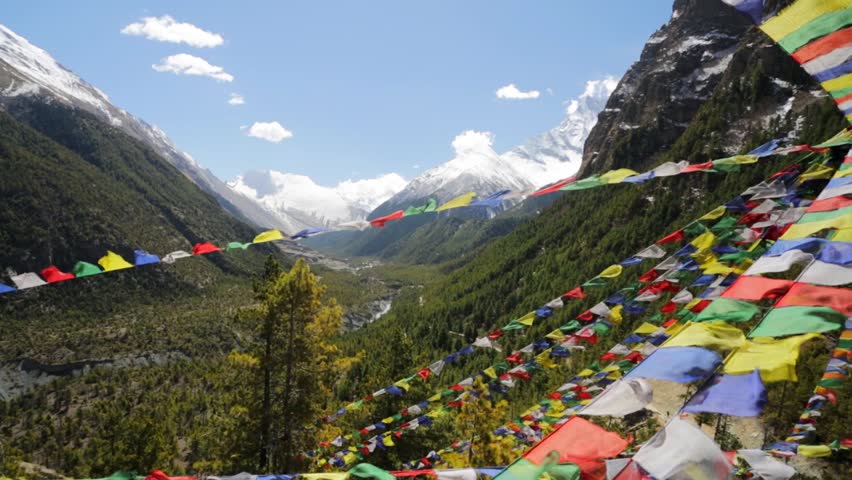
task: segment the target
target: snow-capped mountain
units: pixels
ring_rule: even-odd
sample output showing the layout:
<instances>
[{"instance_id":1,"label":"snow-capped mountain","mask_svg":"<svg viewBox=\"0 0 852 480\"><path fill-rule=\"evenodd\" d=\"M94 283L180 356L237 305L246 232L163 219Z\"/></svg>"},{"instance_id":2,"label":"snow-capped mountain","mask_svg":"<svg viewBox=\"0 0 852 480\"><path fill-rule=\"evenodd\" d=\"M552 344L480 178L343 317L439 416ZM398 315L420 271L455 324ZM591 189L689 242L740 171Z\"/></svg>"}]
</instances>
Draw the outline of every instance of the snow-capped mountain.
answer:
<instances>
[{"instance_id":1,"label":"snow-capped mountain","mask_svg":"<svg viewBox=\"0 0 852 480\"><path fill-rule=\"evenodd\" d=\"M214 196L225 209L261 227L275 227L290 231L296 230L297 225L285 216L274 216L247 198L234 192L208 170L204 168L188 154L178 149L162 130L113 105L105 93L94 87L60 64L46 51L34 45L0 23L0 107L14 116L18 111L26 109L27 101L58 101L93 114L102 120L148 145L177 167L180 171L203 189Z\"/></svg>"},{"instance_id":2,"label":"snow-capped mountain","mask_svg":"<svg viewBox=\"0 0 852 480\"><path fill-rule=\"evenodd\" d=\"M566 116L559 126L531 139L525 144L499 155L492 147L493 135L488 132L467 131L457 136L452 145L455 151L454 159L426 171L412 180L407 187L392 197L380 209L384 212L405 207L411 202L430 197L443 201L470 191L483 195L505 189L516 191L531 190L572 175L580 168L585 140L597 121L598 113L603 110L609 96L619 83L613 76L587 82L584 92L576 98L566 102Z\"/></svg>"},{"instance_id":3,"label":"snow-capped mountain","mask_svg":"<svg viewBox=\"0 0 852 480\"><path fill-rule=\"evenodd\" d=\"M275 215L282 215L295 221L301 226L306 227L327 226L346 221L363 219L376 207L406 186L406 180L399 175L394 173L367 180L346 180L333 187L320 186L307 176L273 171L250 171L229 182L228 186L235 191L253 200Z\"/></svg>"}]
</instances>

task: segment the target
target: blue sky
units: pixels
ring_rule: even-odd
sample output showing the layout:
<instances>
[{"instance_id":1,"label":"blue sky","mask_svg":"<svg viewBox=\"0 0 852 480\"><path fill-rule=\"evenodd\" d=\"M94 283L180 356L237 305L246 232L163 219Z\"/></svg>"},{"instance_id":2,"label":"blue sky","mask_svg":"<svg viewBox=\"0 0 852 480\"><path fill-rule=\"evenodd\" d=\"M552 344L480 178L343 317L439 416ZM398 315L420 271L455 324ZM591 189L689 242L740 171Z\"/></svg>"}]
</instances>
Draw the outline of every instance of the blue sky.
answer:
<instances>
[{"instance_id":1,"label":"blue sky","mask_svg":"<svg viewBox=\"0 0 852 480\"><path fill-rule=\"evenodd\" d=\"M489 0L453 1L272 1L230 2L190 1L107 2L91 0L20 2L4 10L2 22L105 92L115 104L164 129L177 144L226 181L248 169L272 169L309 175L322 185L396 172L407 178L452 158L452 138L467 129L490 131L495 134L495 151L504 151L558 124L564 114L562 102L581 93L586 80L621 74L637 59L647 38L670 17L672 0L552 0L533 2ZM223 44L209 49L121 34L123 27L145 18L165 15L224 37ZM191 54L225 70L233 81L155 71L152 66L175 54ZM240 127L275 120L294 135L277 143L249 137ZM512 82L522 90L540 90L538 99L520 100L497 99L495 90ZM232 93L242 94L246 104L234 106L226 103Z\"/></svg>"}]
</instances>

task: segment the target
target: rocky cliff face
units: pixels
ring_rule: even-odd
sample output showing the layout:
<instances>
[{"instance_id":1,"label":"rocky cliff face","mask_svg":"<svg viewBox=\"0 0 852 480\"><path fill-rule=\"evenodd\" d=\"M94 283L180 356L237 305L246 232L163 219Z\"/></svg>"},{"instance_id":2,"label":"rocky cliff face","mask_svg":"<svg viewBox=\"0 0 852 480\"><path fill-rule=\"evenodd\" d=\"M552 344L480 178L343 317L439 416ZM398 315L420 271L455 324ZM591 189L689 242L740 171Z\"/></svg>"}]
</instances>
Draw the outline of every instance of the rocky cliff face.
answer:
<instances>
[{"instance_id":1,"label":"rocky cliff face","mask_svg":"<svg viewBox=\"0 0 852 480\"><path fill-rule=\"evenodd\" d=\"M795 130L797 115L813 104L827 101L827 97L802 69L744 16L731 7L717 0L675 0L671 19L649 38L638 61L629 69L608 101L586 143L580 174L586 175L620 167L640 169L657 164L689 132L714 127L718 140L703 150L690 149L691 161L704 160L713 155L735 153L742 147L748 136L757 132ZM767 2L769 11L779 8L779 2Z\"/></svg>"}]
</instances>

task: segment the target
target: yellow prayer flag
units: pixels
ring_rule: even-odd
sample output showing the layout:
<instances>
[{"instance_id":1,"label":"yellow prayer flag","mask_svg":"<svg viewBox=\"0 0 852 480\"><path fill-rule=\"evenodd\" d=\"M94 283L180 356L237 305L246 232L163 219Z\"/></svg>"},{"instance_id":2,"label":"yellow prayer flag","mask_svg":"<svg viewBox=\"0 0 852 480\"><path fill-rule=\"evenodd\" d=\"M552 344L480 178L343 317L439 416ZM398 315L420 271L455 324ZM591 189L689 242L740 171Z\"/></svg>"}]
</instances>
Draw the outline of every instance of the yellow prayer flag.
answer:
<instances>
[{"instance_id":1,"label":"yellow prayer flag","mask_svg":"<svg viewBox=\"0 0 852 480\"><path fill-rule=\"evenodd\" d=\"M565 335L560 329L556 329L545 336L545 338L558 341L564 339Z\"/></svg>"},{"instance_id":2,"label":"yellow prayer flag","mask_svg":"<svg viewBox=\"0 0 852 480\"><path fill-rule=\"evenodd\" d=\"M350 475L346 472L325 472L323 473L301 474L299 476L308 480L347 480ZM348 465L357 461L357 457L352 453L343 456L343 461Z\"/></svg>"},{"instance_id":3,"label":"yellow prayer flag","mask_svg":"<svg viewBox=\"0 0 852 480\"><path fill-rule=\"evenodd\" d=\"M797 381L796 364L801 344L809 340L821 336L818 334L811 333L807 334L794 336L779 340L768 338L757 338L752 341L748 341L734 352L725 362L724 373L735 375L741 375L751 373L755 368L759 369L762 380L766 383L780 381Z\"/></svg>"},{"instance_id":4,"label":"yellow prayer flag","mask_svg":"<svg viewBox=\"0 0 852 480\"><path fill-rule=\"evenodd\" d=\"M677 335L685 326L685 324L679 323L675 323L665 329L665 333L670 336Z\"/></svg>"},{"instance_id":5,"label":"yellow prayer flag","mask_svg":"<svg viewBox=\"0 0 852 480\"><path fill-rule=\"evenodd\" d=\"M647 335L656 332L660 327L650 323L645 322L637 328L634 333Z\"/></svg>"},{"instance_id":6,"label":"yellow prayer flag","mask_svg":"<svg viewBox=\"0 0 852 480\"><path fill-rule=\"evenodd\" d=\"M473 200L476 195L474 192L470 192L459 196L442 205L435 210L438 212L443 211L451 209L463 207L469 205Z\"/></svg>"},{"instance_id":7,"label":"yellow prayer flag","mask_svg":"<svg viewBox=\"0 0 852 480\"><path fill-rule=\"evenodd\" d=\"M426 399L430 402L436 402L441 400L441 396L440 394L436 394Z\"/></svg>"},{"instance_id":8,"label":"yellow prayer flag","mask_svg":"<svg viewBox=\"0 0 852 480\"><path fill-rule=\"evenodd\" d=\"M797 452L800 455L811 458L820 457L826 457L831 456L831 448L827 445L799 445Z\"/></svg>"},{"instance_id":9,"label":"yellow prayer flag","mask_svg":"<svg viewBox=\"0 0 852 480\"><path fill-rule=\"evenodd\" d=\"M803 183L808 180L825 179L831 178L835 169L827 165L815 164L810 167L798 177L798 183Z\"/></svg>"},{"instance_id":10,"label":"yellow prayer flag","mask_svg":"<svg viewBox=\"0 0 852 480\"><path fill-rule=\"evenodd\" d=\"M852 228L845 229L840 229L836 231L832 234L831 240L838 242L842 241L843 242L852 242Z\"/></svg>"},{"instance_id":11,"label":"yellow prayer flag","mask_svg":"<svg viewBox=\"0 0 852 480\"><path fill-rule=\"evenodd\" d=\"M595 374L596 372L593 370L587 368L578 373L577 375L581 377L587 377Z\"/></svg>"},{"instance_id":12,"label":"yellow prayer flag","mask_svg":"<svg viewBox=\"0 0 852 480\"><path fill-rule=\"evenodd\" d=\"M715 244L716 238L714 234L710 231L706 231L691 241L690 244L696 248L699 252L703 251L708 250Z\"/></svg>"},{"instance_id":13,"label":"yellow prayer flag","mask_svg":"<svg viewBox=\"0 0 852 480\"><path fill-rule=\"evenodd\" d=\"M489 377L495 380L498 376L496 371L494 367L489 367L482 371L485 374Z\"/></svg>"},{"instance_id":14,"label":"yellow prayer flag","mask_svg":"<svg viewBox=\"0 0 852 480\"><path fill-rule=\"evenodd\" d=\"M383 419L382 418L382 423L389 424L393 423L394 421L393 417L387 417Z\"/></svg>"},{"instance_id":15,"label":"yellow prayer flag","mask_svg":"<svg viewBox=\"0 0 852 480\"><path fill-rule=\"evenodd\" d=\"M721 321L712 321L699 323L690 322L684 325L682 330L678 334L671 337L661 346L665 347L686 346L693 346L717 348L725 350L732 350L740 347L744 345L746 341L743 332L738 328Z\"/></svg>"},{"instance_id":16,"label":"yellow prayer flag","mask_svg":"<svg viewBox=\"0 0 852 480\"><path fill-rule=\"evenodd\" d=\"M406 392L410 390L411 386L410 385L407 381L403 379L396 382L394 385L402 389Z\"/></svg>"},{"instance_id":17,"label":"yellow prayer flag","mask_svg":"<svg viewBox=\"0 0 852 480\"><path fill-rule=\"evenodd\" d=\"M611 184L620 183L624 181L624 179L633 176L638 175L638 172L630 169L625 168L621 168L607 172L601 175L599 179L602 183Z\"/></svg>"},{"instance_id":18,"label":"yellow prayer flag","mask_svg":"<svg viewBox=\"0 0 852 480\"><path fill-rule=\"evenodd\" d=\"M396 443L394 443L391 435L386 435L382 437L382 442L384 446L390 447L394 447Z\"/></svg>"},{"instance_id":19,"label":"yellow prayer flag","mask_svg":"<svg viewBox=\"0 0 852 480\"><path fill-rule=\"evenodd\" d=\"M713 220L717 219L721 217L725 214L727 210L724 205L718 207L698 219L701 220Z\"/></svg>"},{"instance_id":20,"label":"yellow prayer flag","mask_svg":"<svg viewBox=\"0 0 852 480\"><path fill-rule=\"evenodd\" d=\"M616 370L607 375L606 379L611 379L616 380L622 377L623 375L621 371L620 370Z\"/></svg>"},{"instance_id":21,"label":"yellow prayer flag","mask_svg":"<svg viewBox=\"0 0 852 480\"><path fill-rule=\"evenodd\" d=\"M848 168L844 170L839 170L834 174L833 178L835 179L840 178L844 178L850 176L852 176L852 168Z\"/></svg>"},{"instance_id":22,"label":"yellow prayer flag","mask_svg":"<svg viewBox=\"0 0 852 480\"><path fill-rule=\"evenodd\" d=\"M543 352L535 357L538 364L545 368L550 369L556 368L557 364L552 361L550 354L550 349Z\"/></svg>"},{"instance_id":23,"label":"yellow prayer flag","mask_svg":"<svg viewBox=\"0 0 852 480\"><path fill-rule=\"evenodd\" d=\"M597 278L615 278L621 275L623 268L621 265L615 264L608 267L599 274L598 273Z\"/></svg>"},{"instance_id":24,"label":"yellow prayer flag","mask_svg":"<svg viewBox=\"0 0 852 480\"><path fill-rule=\"evenodd\" d=\"M119 255L109 250L106 255L98 260L98 264L102 267L104 271L111 271L123 269L131 268L134 266L126 261Z\"/></svg>"},{"instance_id":25,"label":"yellow prayer flag","mask_svg":"<svg viewBox=\"0 0 852 480\"><path fill-rule=\"evenodd\" d=\"M759 28L777 42L782 40L789 35L810 23L821 16L848 8L848 1L844 0L800 0L793 3L774 16L765 21Z\"/></svg>"},{"instance_id":26,"label":"yellow prayer flag","mask_svg":"<svg viewBox=\"0 0 852 480\"><path fill-rule=\"evenodd\" d=\"M283 240L285 238L279 230L274 229L272 230L264 231L256 236L253 240L254 244L267 242L279 240Z\"/></svg>"},{"instance_id":27,"label":"yellow prayer flag","mask_svg":"<svg viewBox=\"0 0 852 480\"><path fill-rule=\"evenodd\" d=\"M798 223L791 225L789 229L782 235L781 239L788 240L803 238L810 236L822 230L829 229L845 229L852 228L852 215L846 215L819 221L803 223Z\"/></svg>"},{"instance_id":28,"label":"yellow prayer flag","mask_svg":"<svg viewBox=\"0 0 852 480\"><path fill-rule=\"evenodd\" d=\"M532 326L536 317L535 312L529 312L529 313L525 315L517 320L520 324L527 326Z\"/></svg>"},{"instance_id":29,"label":"yellow prayer flag","mask_svg":"<svg viewBox=\"0 0 852 480\"><path fill-rule=\"evenodd\" d=\"M838 90L841 90L852 87L852 73L849 73L837 78L820 83L826 91L830 92Z\"/></svg>"},{"instance_id":30,"label":"yellow prayer flag","mask_svg":"<svg viewBox=\"0 0 852 480\"><path fill-rule=\"evenodd\" d=\"M690 301L683 306L683 310L684 309L689 311L705 299L699 298L694 298L694 299Z\"/></svg>"},{"instance_id":31,"label":"yellow prayer flag","mask_svg":"<svg viewBox=\"0 0 852 480\"><path fill-rule=\"evenodd\" d=\"M619 324L623 321L623 315L622 311L623 309L623 305L617 305L610 310L609 319L612 323Z\"/></svg>"}]
</instances>

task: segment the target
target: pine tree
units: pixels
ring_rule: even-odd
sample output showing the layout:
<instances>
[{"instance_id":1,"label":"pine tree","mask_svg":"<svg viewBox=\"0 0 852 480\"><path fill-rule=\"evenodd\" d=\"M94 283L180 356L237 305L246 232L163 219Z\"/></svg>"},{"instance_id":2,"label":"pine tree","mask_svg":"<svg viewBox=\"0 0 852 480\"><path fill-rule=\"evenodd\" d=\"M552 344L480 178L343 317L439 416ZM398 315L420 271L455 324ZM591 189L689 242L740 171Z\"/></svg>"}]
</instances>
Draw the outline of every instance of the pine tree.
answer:
<instances>
[{"instance_id":1,"label":"pine tree","mask_svg":"<svg viewBox=\"0 0 852 480\"><path fill-rule=\"evenodd\" d=\"M320 415L330 391L338 365L338 349L328 341L340 332L342 325L342 311L333 299L323 306L324 287L303 260L298 260L289 272L282 272L276 261L270 257L266 264L264 276L255 286L256 296L260 303L250 312L257 322L260 338L253 354L258 358L263 397L256 413L260 420L259 468L265 471L279 470L287 472L305 463L300 453L309 448L314 435L310 427Z\"/></svg>"}]
</instances>

